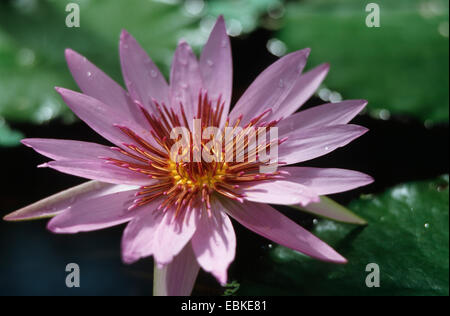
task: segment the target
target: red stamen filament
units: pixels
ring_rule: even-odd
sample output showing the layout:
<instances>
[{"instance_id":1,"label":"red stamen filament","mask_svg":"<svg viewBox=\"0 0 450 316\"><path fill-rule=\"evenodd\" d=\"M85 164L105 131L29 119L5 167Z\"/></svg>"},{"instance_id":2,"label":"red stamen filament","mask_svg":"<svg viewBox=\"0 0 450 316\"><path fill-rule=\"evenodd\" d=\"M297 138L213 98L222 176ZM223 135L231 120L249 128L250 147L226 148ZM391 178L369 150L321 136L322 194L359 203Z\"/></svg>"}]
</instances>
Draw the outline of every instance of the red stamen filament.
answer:
<instances>
[{"instance_id":1,"label":"red stamen filament","mask_svg":"<svg viewBox=\"0 0 450 316\"><path fill-rule=\"evenodd\" d=\"M261 120L272 110L267 110L254 118L239 132L228 143L223 132L221 137L222 150L217 150L218 145L210 149L210 153L215 157L215 161L208 163L204 161L198 162L175 162L171 160L170 148L177 141L170 138L170 133L173 127L189 127L185 112L181 103L179 114L165 105L153 100L157 110L155 114L150 114L143 105L135 101L149 124L150 132L154 140L160 147L151 144L126 126L116 126L132 140L133 144L123 144L123 148L112 148L125 156L124 160L109 158L104 158L108 163L137 172L144 174L157 181L153 184L141 187L129 210L145 205L158 198L162 199L159 209L164 212L172 208L176 208L175 216L199 203L206 205L207 214L211 217L211 195L218 194L242 202L245 196L237 191L242 184L254 181L261 181L281 177L283 173L279 172L267 173L260 173L259 168L266 163L255 160L259 152L267 150L271 143L260 145L255 142L257 127L271 127L276 125L279 120L265 123ZM199 92L196 118L200 119L201 131L210 126L219 127L225 104L219 96L214 108L205 91ZM235 158L238 148L244 148L243 156L239 162L226 162L225 157L231 152ZM233 134L238 128L243 116L239 116L232 125ZM184 153L192 158L195 149L191 139L190 152ZM210 140L202 140L201 147L205 150L209 150L205 146ZM225 122L225 127L230 126L229 118ZM280 144L286 140L275 140Z\"/></svg>"}]
</instances>

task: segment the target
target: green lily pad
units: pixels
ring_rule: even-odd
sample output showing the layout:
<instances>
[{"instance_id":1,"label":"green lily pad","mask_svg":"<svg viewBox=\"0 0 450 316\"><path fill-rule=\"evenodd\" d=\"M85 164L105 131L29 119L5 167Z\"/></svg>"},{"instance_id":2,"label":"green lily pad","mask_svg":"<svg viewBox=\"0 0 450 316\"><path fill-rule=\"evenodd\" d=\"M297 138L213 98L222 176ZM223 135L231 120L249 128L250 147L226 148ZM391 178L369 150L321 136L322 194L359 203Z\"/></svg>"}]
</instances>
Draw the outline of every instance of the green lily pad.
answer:
<instances>
[{"instance_id":1,"label":"green lily pad","mask_svg":"<svg viewBox=\"0 0 450 316\"><path fill-rule=\"evenodd\" d=\"M415 182L399 185L379 195L364 196L350 203L349 208L368 220L368 227L358 227L322 219L314 225L313 233L331 245L347 258L349 263L345 265L335 265L316 261L279 245L268 249L263 264L254 268L255 273L240 281L239 295L275 295L279 294L294 295L449 295L449 179L447 175L432 181ZM372 263L378 264L380 275L380 287L367 287L366 279L373 270L366 272L366 266Z\"/></svg>"},{"instance_id":2,"label":"green lily pad","mask_svg":"<svg viewBox=\"0 0 450 316\"><path fill-rule=\"evenodd\" d=\"M24 137L23 134L10 128L2 117L0 117L0 146L4 146L6 147L13 146L19 143L22 138Z\"/></svg>"},{"instance_id":3,"label":"green lily pad","mask_svg":"<svg viewBox=\"0 0 450 316\"><path fill-rule=\"evenodd\" d=\"M442 0L424 1L420 0L376 1L380 8L380 27L367 27L365 6L369 3L356 0L307 0L289 3L286 7L283 26L275 36L285 43L289 51L311 46L310 65L316 65L325 61L330 62L332 68L324 84L330 89L339 92L345 99L360 98L368 99L370 112L384 119L391 114L409 115L431 123L448 122L449 114L449 95L448 91L449 79L449 53L448 32L449 2Z\"/></svg>"}]
</instances>

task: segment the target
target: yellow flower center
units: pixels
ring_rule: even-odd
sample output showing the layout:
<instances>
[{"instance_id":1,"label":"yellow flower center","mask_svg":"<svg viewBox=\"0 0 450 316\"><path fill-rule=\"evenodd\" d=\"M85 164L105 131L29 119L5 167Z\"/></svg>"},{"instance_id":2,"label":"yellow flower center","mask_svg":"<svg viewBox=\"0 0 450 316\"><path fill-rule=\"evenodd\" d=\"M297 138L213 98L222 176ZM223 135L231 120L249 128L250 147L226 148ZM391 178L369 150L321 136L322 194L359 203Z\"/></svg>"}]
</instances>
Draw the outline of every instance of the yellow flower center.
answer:
<instances>
[{"instance_id":1,"label":"yellow flower center","mask_svg":"<svg viewBox=\"0 0 450 316\"><path fill-rule=\"evenodd\" d=\"M215 184L222 181L227 173L228 163L218 163L219 167L215 170L206 169L203 174L193 173L189 171L197 167L190 165L196 163L180 163L178 164L170 160L168 168L173 179L174 185L181 185L187 189L193 190L202 188L206 185L210 189L214 189Z\"/></svg>"},{"instance_id":2,"label":"yellow flower center","mask_svg":"<svg viewBox=\"0 0 450 316\"><path fill-rule=\"evenodd\" d=\"M155 104L159 113L151 114L141 105L137 103L146 119L151 127L150 134L159 146L159 149L125 126L116 126L132 140L134 144L124 144L125 148L115 148L128 159L107 158L108 162L127 169L144 174L154 181L149 180L149 185L141 187L129 209L139 207L157 199L162 200L159 209L165 211L169 209L175 209L175 214L193 207L205 208L210 215L211 207L211 194L218 194L242 202L245 196L240 189L240 185L258 181L272 179L280 174L279 172L261 173L258 168L265 163L250 159L250 155L256 153L260 149L266 150L267 144L260 147L251 145L249 139L250 128L261 125L268 127L276 125L278 121L272 121L268 123L261 123L261 119L269 112L264 112L249 122L237 136L228 142L222 137L220 146L210 148L207 152L215 157L214 161L187 162L175 160L172 156L171 149L177 141L170 137L172 128L181 127L190 129L182 105L178 114L164 105ZM200 132L211 126L216 128L220 126L224 103L218 100L214 109L207 95L200 93L196 118L200 121ZM204 150L207 145L205 140L201 139L201 144L197 145L192 144L193 135L189 135L191 142L186 148L181 148L181 153L186 157L190 157L195 148L199 146ZM226 160L227 153L237 154L238 144L243 145L244 153L244 159L238 162ZM239 117L232 125L226 120L225 128L230 128L235 132L243 117Z\"/></svg>"}]
</instances>

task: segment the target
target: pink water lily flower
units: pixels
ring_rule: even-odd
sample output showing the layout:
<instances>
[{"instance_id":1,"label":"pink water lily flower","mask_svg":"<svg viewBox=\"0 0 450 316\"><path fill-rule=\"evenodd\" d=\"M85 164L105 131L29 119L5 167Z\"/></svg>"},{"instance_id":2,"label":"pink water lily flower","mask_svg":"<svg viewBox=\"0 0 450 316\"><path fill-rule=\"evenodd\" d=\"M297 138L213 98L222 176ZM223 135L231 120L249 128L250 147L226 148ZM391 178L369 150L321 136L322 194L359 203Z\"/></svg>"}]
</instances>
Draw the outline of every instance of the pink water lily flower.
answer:
<instances>
[{"instance_id":1,"label":"pink water lily flower","mask_svg":"<svg viewBox=\"0 0 450 316\"><path fill-rule=\"evenodd\" d=\"M198 60L186 42L180 42L174 55L169 85L155 65L133 37L123 30L120 39L120 59L126 90L77 53L68 49L66 55L69 68L82 93L60 88L55 88L66 103L79 118L110 142L114 147L79 141L50 139L23 139L23 143L53 160L42 165L69 174L94 180L62 192L6 216L6 221L51 217L47 228L54 233L76 233L96 230L127 223L122 240L122 258L125 263L132 263L142 258L153 256L155 263L154 295L190 295L200 267L213 274L223 286L227 281L227 269L235 257L236 237L230 217L247 228L277 243L323 261L345 264L347 260L325 243L267 204L298 205L308 211L340 220L357 223L362 220L330 202L324 195L350 190L371 183L373 178L356 171L289 166L321 156L347 144L368 131L364 127L348 124L366 105L365 100L352 100L320 106L294 113L314 93L328 72L328 63L301 74L311 50L305 49L291 53L278 60L259 75L229 112L232 89L232 62L230 44L223 17L219 18ZM174 142L170 137L170 129L179 126L192 130L193 119L200 120L202 130L208 126L242 128L245 132L248 127L278 127L278 161L281 165L275 172L263 173L257 169L263 162L227 162L221 158L213 163L195 162L174 162L169 151ZM244 146L251 151L248 141Z\"/></svg>"}]
</instances>

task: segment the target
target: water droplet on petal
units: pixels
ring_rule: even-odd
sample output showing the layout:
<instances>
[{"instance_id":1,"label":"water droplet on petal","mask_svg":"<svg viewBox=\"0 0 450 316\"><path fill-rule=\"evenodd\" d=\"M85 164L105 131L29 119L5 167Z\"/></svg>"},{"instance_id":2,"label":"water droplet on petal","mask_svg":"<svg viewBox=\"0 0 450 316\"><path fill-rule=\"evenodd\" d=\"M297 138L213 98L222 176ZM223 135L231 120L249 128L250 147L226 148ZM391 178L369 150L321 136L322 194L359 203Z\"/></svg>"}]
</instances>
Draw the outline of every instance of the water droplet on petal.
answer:
<instances>
[{"instance_id":1,"label":"water droplet on petal","mask_svg":"<svg viewBox=\"0 0 450 316\"><path fill-rule=\"evenodd\" d=\"M188 88L188 84L183 82L183 83L180 84L181 88L186 89Z\"/></svg>"},{"instance_id":2,"label":"water droplet on petal","mask_svg":"<svg viewBox=\"0 0 450 316\"><path fill-rule=\"evenodd\" d=\"M92 73L91 72L87 72L87 76L90 77L92 76Z\"/></svg>"},{"instance_id":3,"label":"water droplet on petal","mask_svg":"<svg viewBox=\"0 0 450 316\"><path fill-rule=\"evenodd\" d=\"M280 88L284 88L285 84L285 83L283 79L280 79L279 82L279 86Z\"/></svg>"},{"instance_id":4,"label":"water droplet on petal","mask_svg":"<svg viewBox=\"0 0 450 316\"><path fill-rule=\"evenodd\" d=\"M329 146L326 146L325 149L327 151L330 149Z\"/></svg>"},{"instance_id":5,"label":"water droplet on petal","mask_svg":"<svg viewBox=\"0 0 450 316\"><path fill-rule=\"evenodd\" d=\"M157 71L153 69L154 70L151 70L150 74L152 78L156 78L157 76Z\"/></svg>"},{"instance_id":6,"label":"water droplet on petal","mask_svg":"<svg viewBox=\"0 0 450 316\"><path fill-rule=\"evenodd\" d=\"M209 59L206 61L208 66L212 67L214 64L215 63L211 60Z\"/></svg>"}]
</instances>

